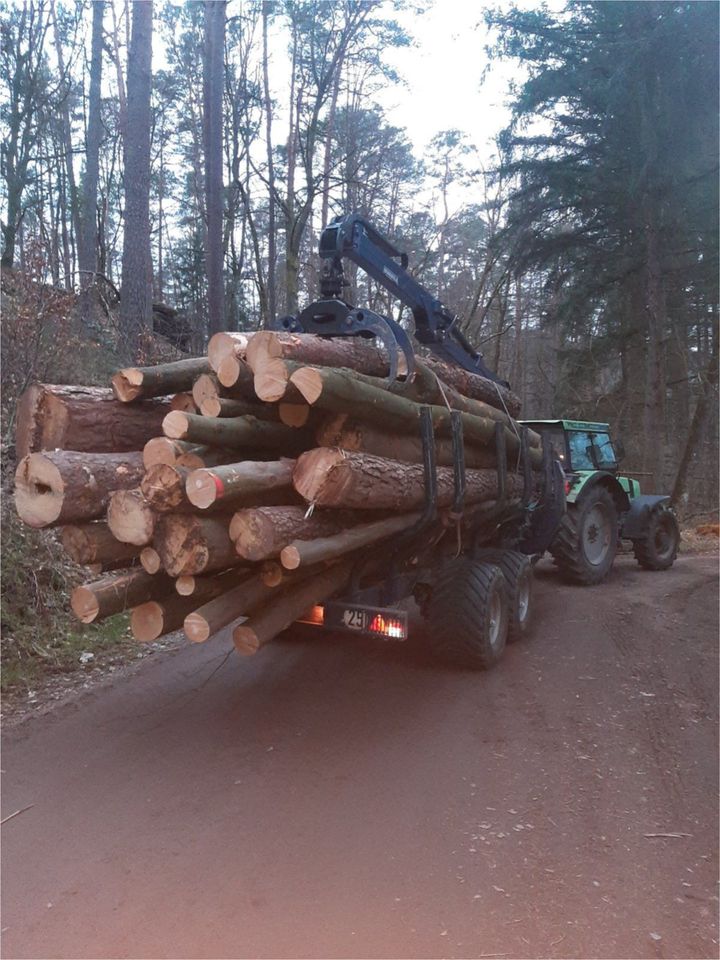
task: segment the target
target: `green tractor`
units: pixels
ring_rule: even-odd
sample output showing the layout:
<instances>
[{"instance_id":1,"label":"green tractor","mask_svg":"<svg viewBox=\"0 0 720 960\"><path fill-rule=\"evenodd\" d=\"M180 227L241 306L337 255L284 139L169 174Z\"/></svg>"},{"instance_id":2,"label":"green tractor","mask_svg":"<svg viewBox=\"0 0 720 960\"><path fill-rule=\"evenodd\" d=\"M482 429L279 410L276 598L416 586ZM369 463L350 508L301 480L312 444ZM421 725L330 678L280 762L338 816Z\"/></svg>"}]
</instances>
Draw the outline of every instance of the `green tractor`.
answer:
<instances>
[{"instance_id":1,"label":"green tractor","mask_svg":"<svg viewBox=\"0 0 720 960\"><path fill-rule=\"evenodd\" d=\"M544 436L550 444L565 473L567 512L549 548L556 564L565 578L572 582L587 585L600 583L609 573L616 555L620 538L631 541L636 559L644 569L663 570L671 567L677 555L680 538L679 527L667 495L641 495L639 481L618 475L618 461L623 449L613 446L608 424L569 420L524 421L526 425Z\"/></svg>"}]
</instances>

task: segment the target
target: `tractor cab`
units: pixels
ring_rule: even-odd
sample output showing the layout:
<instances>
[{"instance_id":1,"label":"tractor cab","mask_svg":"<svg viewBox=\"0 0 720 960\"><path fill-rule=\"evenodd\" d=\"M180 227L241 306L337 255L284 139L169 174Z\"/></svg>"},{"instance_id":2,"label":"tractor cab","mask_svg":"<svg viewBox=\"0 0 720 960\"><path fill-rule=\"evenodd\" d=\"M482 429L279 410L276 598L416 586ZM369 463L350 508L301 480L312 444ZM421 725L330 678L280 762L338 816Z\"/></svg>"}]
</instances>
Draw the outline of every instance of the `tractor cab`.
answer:
<instances>
[{"instance_id":1,"label":"tractor cab","mask_svg":"<svg viewBox=\"0 0 720 960\"><path fill-rule=\"evenodd\" d=\"M577 474L599 470L617 474L618 464L622 451L615 448L611 439L608 424L603 423L567 420L539 420L537 421L522 421L531 429L547 438L554 454L561 464L566 474Z\"/></svg>"}]
</instances>

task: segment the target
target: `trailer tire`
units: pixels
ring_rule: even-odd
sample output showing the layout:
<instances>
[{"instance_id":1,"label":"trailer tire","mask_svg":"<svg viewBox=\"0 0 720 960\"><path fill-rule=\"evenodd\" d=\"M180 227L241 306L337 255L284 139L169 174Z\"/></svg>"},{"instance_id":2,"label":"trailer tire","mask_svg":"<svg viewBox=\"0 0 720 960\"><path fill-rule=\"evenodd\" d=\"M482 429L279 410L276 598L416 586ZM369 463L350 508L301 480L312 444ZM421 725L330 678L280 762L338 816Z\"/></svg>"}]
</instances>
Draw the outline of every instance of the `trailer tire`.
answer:
<instances>
[{"instance_id":1,"label":"trailer tire","mask_svg":"<svg viewBox=\"0 0 720 960\"><path fill-rule=\"evenodd\" d=\"M672 510L663 505L653 511L649 519L646 537L633 540L633 551L636 559L642 568L655 571L664 570L670 568L676 559L680 540L680 533L677 520Z\"/></svg>"},{"instance_id":2,"label":"trailer tire","mask_svg":"<svg viewBox=\"0 0 720 960\"><path fill-rule=\"evenodd\" d=\"M433 654L455 665L477 669L489 669L501 659L506 645L509 615L508 589L503 573L497 565L483 562L478 563L460 557L441 568L425 608L428 645Z\"/></svg>"},{"instance_id":3,"label":"trailer tire","mask_svg":"<svg viewBox=\"0 0 720 960\"><path fill-rule=\"evenodd\" d=\"M496 564L503 573L507 584L509 604L508 642L515 642L525 637L530 633L534 617L534 568L530 557L518 551L510 550L483 550L476 556L480 562Z\"/></svg>"},{"instance_id":4,"label":"trailer tire","mask_svg":"<svg viewBox=\"0 0 720 960\"><path fill-rule=\"evenodd\" d=\"M618 542L618 518L617 507L611 493L602 486L594 485L577 503L568 505L567 512L550 547L554 561L564 578L570 582L585 585L593 585L602 582L609 573L615 558Z\"/></svg>"}]
</instances>

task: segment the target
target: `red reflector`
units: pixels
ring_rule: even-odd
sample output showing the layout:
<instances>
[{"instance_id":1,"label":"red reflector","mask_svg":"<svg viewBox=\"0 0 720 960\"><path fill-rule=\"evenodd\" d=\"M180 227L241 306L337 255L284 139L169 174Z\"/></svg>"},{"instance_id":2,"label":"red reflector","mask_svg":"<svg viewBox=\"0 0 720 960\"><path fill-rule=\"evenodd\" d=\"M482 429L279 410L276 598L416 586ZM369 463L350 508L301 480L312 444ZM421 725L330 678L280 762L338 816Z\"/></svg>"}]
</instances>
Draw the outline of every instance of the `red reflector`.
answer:
<instances>
[{"instance_id":1,"label":"red reflector","mask_svg":"<svg viewBox=\"0 0 720 960\"><path fill-rule=\"evenodd\" d=\"M367 628L369 632L396 639L403 639L405 636L404 624L401 620L392 618L387 618L378 613L372 620Z\"/></svg>"},{"instance_id":2,"label":"red reflector","mask_svg":"<svg viewBox=\"0 0 720 960\"><path fill-rule=\"evenodd\" d=\"M570 491L573 485L571 481L566 479L565 484L565 490L566 496Z\"/></svg>"}]
</instances>

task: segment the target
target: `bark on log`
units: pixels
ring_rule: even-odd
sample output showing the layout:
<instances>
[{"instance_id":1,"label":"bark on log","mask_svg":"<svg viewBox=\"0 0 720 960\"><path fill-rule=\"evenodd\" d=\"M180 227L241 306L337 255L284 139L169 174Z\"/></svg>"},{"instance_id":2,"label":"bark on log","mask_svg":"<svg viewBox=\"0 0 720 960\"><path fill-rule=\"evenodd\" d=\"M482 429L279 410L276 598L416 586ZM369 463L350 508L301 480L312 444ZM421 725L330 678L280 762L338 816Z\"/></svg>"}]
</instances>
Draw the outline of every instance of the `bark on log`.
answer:
<instances>
[{"instance_id":1,"label":"bark on log","mask_svg":"<svg viewBox=\"0 0 720 960\"><path fill-rule=\"evenodd\" d=\"M308 540L340 533L347 524L347 516L336 511L315 510L310 517L306 517L306 507L253 507L237 511L230 522L229 533L240 556L251 561L259 561L278 557L283 547L295 540Z\"/></svg>"},{"instance_id":2,"label":"bark on log","mask_svg":"<svg viewBox=\"0 0 720 960\"><path fill-rule=\"evenodd\" d=\"M244 417L224 419L205 417L173 411L166 416L163 422L163 433L172 439L181 439L236 450L252 447L276 449L290 455L306 447L308 438L303 431L293 429L282 424L265 422L252 417Z\"/></svg>"},{"instance_id":3,"label":"bark on log","mask_svg":"<svg viewBox=\"0 0 720 960\"><path fill-rule=\"evenodd\" d=\"M346 414L329 415L316 432L315 438L318 446L332 447L384 457L410 463L423 463L422 437L410 434L390 433L372 424L355 419ZM463 449L466 468L495 468L497 457L493 447L472 446L465 444ZM443 437L435 437L436 463L442 466L452 466L454 461L452 439ZM510 464L514 467L518 457L508 457Z\"/></svg>"},{"instance_id":4,"label":"bark on log","mask_svg":"<svg viewBox=\"0 0 720 960\"><path fill-rule=\"evenodd\" d=\"M119 542L111 532L106 522L97 521L80 525L69 525L62 528L61 535L62 546L73 561L83 565L92 565L99 564L107 568L113 565L121 565L130 566L137 557L139 552L136 546Z\"/></svg>"},{"instance_id":5,"label":"bark on log","mask_svg":"<svg viewBox=\"0 0 720 960\"><path fill-rule=\"evenodd\" d=\"M160 433L162 420L170 408L167 399L146 401L133 407L128 407L116 400L111 390L103 388L33 383L23 394L18 403L15 443L18 460L33 452L59 449L98 453L134 451L141 449L150 438Z\"/></svg>"},{"instance_id":6,"label":"bark on log","mask_svg":"<svg viewBox=\"0 0 720 960\"><path fill-rule=\"evenodd\" d=\"M233 632L233 639L236 649L243 655L251 655L289 626L312 606L322 602L338 592L347 582L351 569L351 562L344 561L283 591L272 604L267 604L256 614L250 617L247 622L236 627Z\"/></svg>"},{"instance_id":7,"label":"bark on log","mask_svg":"<svg viewBox=\"0 0 720 960\"><path fill-rule=\"evenodd\" d=\"M161 558L157 551L152 547L143 547L140 553L140 562L144 570L149 574L153 575L159 572L162 567Z\"/></svg>"},{"instance_id":8,"label":"bark on log","mask_svg":"<svg viewBox=\"0 0 720 960\"><path fill-rule=\"evenodd\" d=\"M193 449L179 456L173 465L177 467L182 467L188 470L200 469L226 463L237 457L237 451L232 451L205 445L195 445Z\"/></svg>"},{"instance_id":9,"label":"bark on log","mask_svg":"<svg viewBox=\"0 0 720 960\"><path fill-rule=\"evenodd\" d=\"M202 600L195 596L186 597L172 594L160 600L150 601L135 607L130 618L130 625L133 636L138 642L151 642L166 634L181 628L186 616L195 609Z\"/></svg>"},{"instance_id":10,"label":"bark on log","mask_svg":"<svg viewBox=\"0 0 720 960\"><path fill-rule=\"evenodd\" d=\"M71 595L71 607L75 615L84 623L91 623L123 611L139 604L171 593L173 589L173 582L171 578L161 574L153 576L140 568L126 573L107 577L93 583L85 584L74 589Z\"/></svg>"},{"instance_id":11,"label":"bark on log","mask_svg":"<svg viewBox=\"0 0 720 960\"><path fill-rule=\"evenodd\" d=\"M506 411L512 418L517 418L521 410L521 400L512 390L453 364L448 363L434 357L425 357L422 362L431 370L435 372L440 379L468 398L479 400Z\"/></svg>"},{"instance_id":12,"label":"bark on log","mask_svg":"<svg viewBox=\"0 0 720 960\"><path fill-rule=\"evenodd\" d=\"M130 488L138 484L143 474L142 454L138 452L124 453L90 453L59 450L52 452L28 454L19 464L15 476L15 503L18 514L25 523L36 528L96 519L102 516L113 491Z\"/></svg>"},{"instance_id":13,"label":"bark on log","mask_svg":"<svg viewBox=\"0 0 720 960\"><path fill-rule=\"evenodd\" d=\"M195 379L201 375L210 371L210 365L206 357L181 360L149 367L126 368L119 371L112 377L112 388L118 400L127 403L139 398L156 397L183 391L191 390Z\"/></svg>"},{"instance_id":14,"label":"bark on log","mask_svg":"<svg viewBox=\"0 0 720 960\"><path fill-rule=\"evenodd\" d=\"M141 483L140 488L145 498L153 510L159 513L165 513L191 506L186 494L186 481L192 472L186 468L164 464L158 464L151 467L145 474Z\"/></svg>"},{"instance_id":15,"label":"bark on log","mask_svg":"<svg viewBox=\"0 0 720 960\"><path fill-rule=\"evenodd\" d=\"M280 418L276 408L261 404L221 397L205 399L199 409L200 415L208 417L230 418L251 415L258 419L277 422Z\"/></svg>"},{"instance_id":16,"label":"bark on log","mask_svg":"<svg viewBox=\"0 0 720 960\"><path fill-rule=\"evenodd\" d=\"M135 545L139 547L147 545L152 540L158 514L152 508L139 487L130 490L118 491L112 494L109 500L107 510L107 520L109 528L115 537L121 542Z\"/></svg>"},{"instance_id":17,"label":"bark on log","mask_svg":"<svg viewBox=\"0 0 720 960\"><path fill-rule=\"evenodd\" d=\"M244 356L247 347L252 338L252 334L233 332L219 332L209 339L207 356L211 369L216 372L221 361L227 356Z\"/></svg>"},{"instance_id":18,"label":"bark on log","mask_svg":"<svg viewBox=\"0 0 720 960\"><path fill-rule=\"evenodd\" d=\"M227 517L199 517L194 515L164 514L157 522L153 539L153 545L160 555L163 567L167 573L174 577L212 572L238 565L241 561L229 536Z\"/></svg>"},{"instance_id":19,"label":"bark on log","mask_svg":"<svg viewBox=\"0 0 720 960\"><path fill-rule=\"evenodd\" d=\"M345 367L370 376L387 377L389 373L389 365L386 352L362 338L353 337L328 339L311 334L284 334L268 331L260 331L253 339L246 352L246 361L255 373L267 361L274 358L296 361L304 365L318 365L328 367ZM401 355L398 365L400 375L404 375L406 369Z\"/></svg>"},{"instance_id":20,"label":"bark on log","mask_svg":"<svg viewBox=\"0 0 720 960\"><path fill-rule=\"evenodd\" d=\"M385 509L406 512L422 506L425 499L423 466L403 463L367 454L343 452L326 448L318 448L299 456L293 478L295 488L305 500L318 506L358 509ZM468 504L497 497L497 473L491 470L467 470L465 500ZM438 506L448 506L452 501L454 492L453 469L440 466L437 470ZM507 474L507 497L516 497L522 487L522 480L513 474Z\"/></svg>"},{"instance_id":21,"label":"bark on log","mask_svg":"<svg viewBox=\"0 0 720 960\"><path fill-rule=\"evenodd\" d=\"M400 432L410 427L419 434L419 421L421 405L364 382L343 371L317 367L313 368L306 367L296 370L290 378L309 404L336 413L346 413L366 419L382 418L388 426ZM465 442L483 445L495 442L495 421L460 412ZM449 435L451 431L450 413L447 408L428 404L436 431ZM519 452L519 437L507 427L503 427L505 434L507 451L512 456ZM529 448L530 463L535 467L540 467L542 460L541 449Z\"/></svg>"},{"instance_id":22,"label":"bark on log","mask_svg":"<svg viewBox=\"0 0 720 960\"><path fill-rule=\"evenodd\" d=\"M334 560L358 549L383 540L410 527L421 515L416 512L385 519L347 529L334 535L310 540L295 540L283 548L280 555L283 568L294 570L301 566Z\"/></svg>"},{"instance_id":23,"label":"bark on log","mask_svg":"<svg viewBox=\"0 0 720 960\"><path fill-rule=\"evenodd\" d=\"M185 487L189 502L198 508L207 509L222 499L223 503L258 492L282 488L290 489L292 485L292 472L296 461L289 459L284 459L277 461L261 462L245 461L194 471L188 476Z\"/></svg>"}]
</instances>

